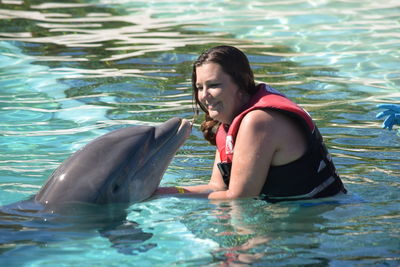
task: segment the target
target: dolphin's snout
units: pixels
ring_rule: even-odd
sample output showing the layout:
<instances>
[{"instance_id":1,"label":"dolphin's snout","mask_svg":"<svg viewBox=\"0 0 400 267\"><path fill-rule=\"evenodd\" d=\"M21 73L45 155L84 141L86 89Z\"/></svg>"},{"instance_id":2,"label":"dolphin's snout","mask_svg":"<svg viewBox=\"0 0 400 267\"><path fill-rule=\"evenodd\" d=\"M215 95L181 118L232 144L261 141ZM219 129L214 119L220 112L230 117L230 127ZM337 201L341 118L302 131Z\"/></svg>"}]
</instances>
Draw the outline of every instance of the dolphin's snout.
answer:
<instances>
[{"instance_id":1,"label":"dolphin's snout","mask_svg":"<svg viewBox=\"0 0 400 267\"><path fill-rule=\"evenodd\" d=\"M178 130L178 133L184 131L185 131L185 138L186 140L189 136L192 130L193 125L194 121L189 120L185 119L181 119L181 124Z\"/></svg>"},{"instance_id":2,"label":"dolphin's snout","mask_svg":"<svg viewBox=\"0 0 400 267\"><path fill-rule=\"evenodd\" d=\"M193 119L189 119L188 121L190 125L191 129L193 127L194 123L194 117Z\"/></svg>"},{"instance_id":3,"label":"dolphin's snout","mask_svg":"<svg viewBox=\"0 0 400 267\"><path fill-rule=\"evenodd\" d=\"M158 147L159 146L165 142L169 142L168 140L174 139L174 140L180 142L178 143L183 143L190 135L192 127L192 125L188 120L176 117L175 117L156 127L155 128L155 139Z\"/></svg>"}]
</instances>

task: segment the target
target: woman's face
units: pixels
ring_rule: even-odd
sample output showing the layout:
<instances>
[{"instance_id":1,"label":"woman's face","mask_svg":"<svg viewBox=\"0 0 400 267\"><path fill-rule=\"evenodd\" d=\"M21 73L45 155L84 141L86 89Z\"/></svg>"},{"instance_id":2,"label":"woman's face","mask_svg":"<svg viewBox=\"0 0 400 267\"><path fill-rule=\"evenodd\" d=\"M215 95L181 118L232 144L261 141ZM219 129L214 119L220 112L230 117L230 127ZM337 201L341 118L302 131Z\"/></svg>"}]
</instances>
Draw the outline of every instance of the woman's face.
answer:
<instances>
[{"instance_id":1,"label":"woman's face","mask_svg":"<svg viewBox=\"0 0 400 267\"><path fill-rule=\"evenodd\" d=\"M239 114L242 109L243 105L247 103L248 98L244 98L244 94L240 91L238 86L233 81L229 75L224 72L219 64L210 62L211 63L206 63L196 68L196 83L198 98L200 102L208 111L211 118L225 124L230 124L236 115Z\"/></svg>"}]
</instances>

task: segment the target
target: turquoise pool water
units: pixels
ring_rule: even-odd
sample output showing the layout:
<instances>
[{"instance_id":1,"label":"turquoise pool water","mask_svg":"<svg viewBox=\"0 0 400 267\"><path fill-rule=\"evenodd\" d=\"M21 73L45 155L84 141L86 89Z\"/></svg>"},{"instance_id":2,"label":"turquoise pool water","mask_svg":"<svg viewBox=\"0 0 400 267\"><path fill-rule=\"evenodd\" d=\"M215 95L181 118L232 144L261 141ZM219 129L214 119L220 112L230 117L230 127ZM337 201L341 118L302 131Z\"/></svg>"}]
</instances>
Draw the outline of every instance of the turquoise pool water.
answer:
<instances>
[{"instance_id":1,"label":"turquoise pool water","mask_svg":"<svg viewBox=\"0 0 400 267\"><path fill-rule=\"evenodd\" d=\"M396 1L317 0L257 1L166 1L90 0L56 1L2 0L0 8L0 206L26 199L36 193L54 169L73 152L94 138L121 125L160 123L174 116L193 118L190 82L191 63L203 49L218 44L236 45L248 54L258 80L267 82L283 92L307 109L313 116L325 138L341 176L350 192L349 196L317 202L270 204L256 200L217 202L195 199L159 198L132 205L128 211L128 220L136 223L135 229L152 234L151 238L132 244L131 232L120 232L129 245L129 253L119 250L105 237L95 232L58 231L45 220L39 221L23 217L0 216L0 262L2 266L224 266L234 263L261 266L398 266L400 262L400 197L400 133L380 129L381 121L375 119L377 103L400 103L400 4ZM203 184L209 178L214 150L202 138L196 126L191 137L178 153L162 181L162 185Z\"/></svg>"}]
</instances>

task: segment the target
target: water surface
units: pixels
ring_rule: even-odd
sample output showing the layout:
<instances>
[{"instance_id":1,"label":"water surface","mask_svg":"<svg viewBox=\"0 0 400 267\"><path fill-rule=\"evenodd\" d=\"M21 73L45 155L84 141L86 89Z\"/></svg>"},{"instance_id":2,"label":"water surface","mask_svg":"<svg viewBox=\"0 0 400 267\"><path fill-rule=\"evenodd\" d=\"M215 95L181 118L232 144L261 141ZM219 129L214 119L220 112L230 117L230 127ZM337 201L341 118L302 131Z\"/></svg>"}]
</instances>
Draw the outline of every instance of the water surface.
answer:
<instances>
[{"instance_id":1,"label":"water surface","mask_svg":"<svg viewBox=\"0 0 400 267\"><path fill-rule=\"evenodd\" d=\"M18 231L8 229L3 219L0 238L0 261L11 266L63 265L146 266L194 266L238 263L265 266L309 265L330 266L397 266L400 260L399 221L400 134L396 131L383 130L375 116L379 111L375 106L380 103L400 103L400 26L398 1L313 0L261 1L142 1L109 0L87 1L36 1L2 0L0 7L0 204L4 205L25 199L36 193L54 169L73 152L97 136L124 125L156 124L175 116L193 118L190 84L191 64L201 51L216 44L235 45L247 53L258 80L266 82L283 92L308 110L316 121L334 158L335 163L350 194L323 202L270 204L257 200L222 202L195 199L159 198L132 205L128 211L128 219L136 223L143 232L152 234L151 238L131 246L131 253L121 253L105 237L95 233L62 232L58 234L42 229L45 222L35 222ZM178 153L163 179L162 185L191 185L206 182L210 175L214 149L204 141L196 126L191 137Z\"/></svg>"}]
</instances>

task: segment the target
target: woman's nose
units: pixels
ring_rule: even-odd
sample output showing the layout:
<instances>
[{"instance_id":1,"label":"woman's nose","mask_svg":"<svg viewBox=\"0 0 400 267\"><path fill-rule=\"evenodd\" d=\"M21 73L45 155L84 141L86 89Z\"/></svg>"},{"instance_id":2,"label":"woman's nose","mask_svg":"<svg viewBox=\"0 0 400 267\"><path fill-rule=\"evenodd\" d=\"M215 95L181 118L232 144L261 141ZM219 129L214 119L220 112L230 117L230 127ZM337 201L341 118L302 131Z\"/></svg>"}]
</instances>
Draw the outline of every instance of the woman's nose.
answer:
<instances>
[{"instance_id":1,"label":"woman's nose","mask_svg":"<svg viewBox=\"0 0 400 267\"><path fill-rule=\"evenodd\" d=\"M205 88L204 88L200 91L199 92L199 97L200 101L202 101L206 100L206 99L208 96L208 90Z\"/></svg>"}]
</instances>

